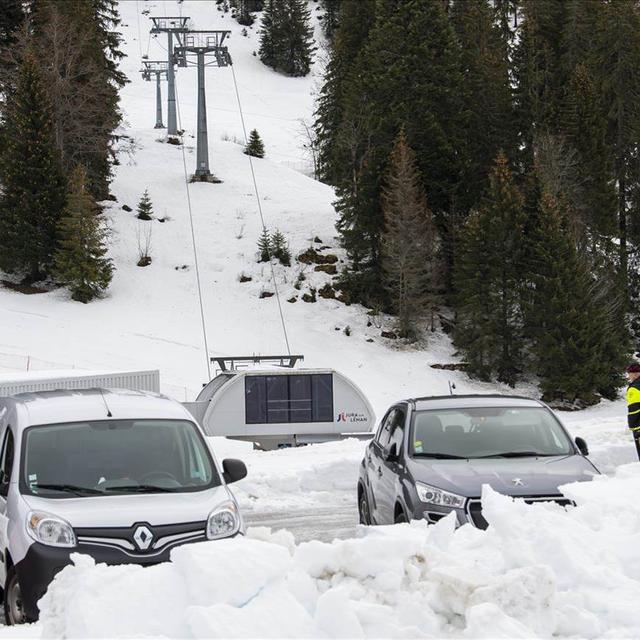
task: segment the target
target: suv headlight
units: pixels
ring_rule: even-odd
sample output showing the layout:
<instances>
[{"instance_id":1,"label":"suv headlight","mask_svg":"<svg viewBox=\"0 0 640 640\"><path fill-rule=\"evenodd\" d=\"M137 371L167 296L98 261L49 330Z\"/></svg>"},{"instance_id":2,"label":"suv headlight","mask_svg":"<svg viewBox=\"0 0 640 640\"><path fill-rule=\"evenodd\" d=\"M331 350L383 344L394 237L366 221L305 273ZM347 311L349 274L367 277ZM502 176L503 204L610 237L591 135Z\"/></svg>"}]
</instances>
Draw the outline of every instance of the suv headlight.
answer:
<instances>
[{"instance_id":1,"label":"suv headlight","mask_svg":"<svg viewBox=\"0 0 640 640\"><path fill-rule=\"evenodd\" d=\"M57 516L43 512L36 512L30 512L27 516L27 533L36 541L49 546L60 547L76 547L76 538L73 529L69 523Z\"/></svg>"},{"instance_id":2,"label":"suv headlight","mask_svg":"<svg viewBox=\"0 0 640 640\"><path fill-rule=\"evenodd\" d=\"M416 489L419 499L425 503L454 508L463 508L466 500L466 498L420 482L416 482Z\"/></svg>"},{"instance_id":3,"label":"suv headlight","mask_svg":"<svg viewBox=\"0 0 640 640\"><path fill-rule=\"evenodd\" d=\"M212 540L233 536L240 530L241 522L237 507L231 500L223 503L211 512L208 518L206 531L207 539Z\"/></svg>"}]
</instances>

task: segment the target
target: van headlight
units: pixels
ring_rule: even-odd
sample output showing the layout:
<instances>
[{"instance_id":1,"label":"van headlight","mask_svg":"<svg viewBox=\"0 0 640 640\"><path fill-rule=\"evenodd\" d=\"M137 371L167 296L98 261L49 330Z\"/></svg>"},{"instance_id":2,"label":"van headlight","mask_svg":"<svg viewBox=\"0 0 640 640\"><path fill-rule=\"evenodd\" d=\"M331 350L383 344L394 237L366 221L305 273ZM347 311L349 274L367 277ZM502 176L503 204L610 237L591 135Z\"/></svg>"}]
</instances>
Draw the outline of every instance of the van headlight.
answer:
<instances>
[{"instance_id":1,"label":"van headlight","mask_svg":"<svg viewBox=\"0 0 640 640\"><path fill-rule=\"evenodd\" d=\"M419 498L422 502L435 505L456 508L463 508L466 500L466 498L420 482L416 482L415 486Z\"/></svg>"},{"instance_id":2,"label":"van headlight","mask_svg":"<svg viewBox=\"0 0 640 640\"><path fill-rule=\"evenodd\" d=\"M223 503L210 513L207 523L206 533L208 540L213 540L233 536L240 530L241 521L237 506L232 501Z\"/></svg>"},{"instance_id":3,"label":"van headlight","mask_svg":"<svg viewBox=\"0 0 640 640\"><path fill-rule=\"evenodd\" d=\"M73 529L69 523L57 516L47 513L34 511L27 514L27 533L36 541L49 546L62 547L76 547L76 538Z\"/></svg>"}]
</instances>

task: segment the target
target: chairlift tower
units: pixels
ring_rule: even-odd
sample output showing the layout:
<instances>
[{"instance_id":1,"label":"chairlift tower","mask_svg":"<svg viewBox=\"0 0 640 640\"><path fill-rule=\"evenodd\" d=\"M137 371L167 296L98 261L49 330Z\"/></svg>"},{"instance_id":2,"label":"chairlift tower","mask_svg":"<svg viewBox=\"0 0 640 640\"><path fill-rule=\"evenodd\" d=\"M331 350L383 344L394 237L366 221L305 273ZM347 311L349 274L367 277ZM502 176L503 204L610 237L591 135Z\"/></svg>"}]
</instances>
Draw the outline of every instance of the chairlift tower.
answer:
<instances>
[{"instance_id":1,"label":"chairlift tower","mask_svg":"<svg viewBox=\"0 0 640 640\"><path fill-rule=\"evenodd\" d=\"M174 66L176 62L173 43L175 38L180 45L184 34L188 31L187 24L190 18L188 17L150 17L153 23L150 33L154 35L165 33L167 34L167 91L168 95L167 99L168 135L178 135L177 129Z\"/></svg>"},{"instance_id":2,"label":"chairlift tower","mask_svg":"<svg viewBox=\"0 0 640 640\"><path fill-rule=\"evenodd\" d=\"M168 74L168 61L153 61L143 60L144 69L141 69L141 73L144 80L151 81L153 76L155 76L156 84L156 120L155 129L164 128L162 120L162 108L161 85L161 80L167 78Z\"/></svg>"},{"instance_id":3,"label":"chairlift tower","mask_svg":"<svg viewBox=\"0 0 640 640\"><path fill-rule=\"evenodd\" d=\"M190 64L189 57L195 55L198 75L197 141L196 168L194 177L195 181L216 182L216 180L210 171L209 164L207 123L205 81L205 67L215 66L224 67L231 64L231 58L227 48L223 43L230 34L229 30L193 30L186 33L182 39L182 43L176 47L175 54L179 66L185 67Z\"/></svg>"}]
</instances>

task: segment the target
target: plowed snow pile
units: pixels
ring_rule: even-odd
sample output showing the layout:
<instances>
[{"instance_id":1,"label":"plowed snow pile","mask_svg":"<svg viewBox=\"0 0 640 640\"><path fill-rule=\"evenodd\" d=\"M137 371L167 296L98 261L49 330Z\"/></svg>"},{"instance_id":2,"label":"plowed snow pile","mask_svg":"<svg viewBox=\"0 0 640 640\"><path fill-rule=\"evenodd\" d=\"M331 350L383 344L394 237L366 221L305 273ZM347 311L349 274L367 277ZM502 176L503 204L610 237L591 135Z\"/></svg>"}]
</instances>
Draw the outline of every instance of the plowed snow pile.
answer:
<instances>
[{"instance_id":1,"label":"plowed snow pile","mask_svg":"<svg viewBox=\"0 0 640 640\"><path fill-rule=\"evenodd\" d=\"M358 538L331 543L311 542L294 545L288 533L252 530L247 537L176 548L169 563L145 569L135 566L106 567L82 555L58 576L40 604L43 636L60 638L103 637L530 637L534 636L639 637L640 567L640 463L621 467L615 477L601 477L590 483L565 485L563 492L578 504L567 511L556 505L518 503L485 487L483 512L492 526L485 532L466 526L456 530L449 517L431 528L421 522L391 527L363 528Z\"/></svg>"}]
</instances>

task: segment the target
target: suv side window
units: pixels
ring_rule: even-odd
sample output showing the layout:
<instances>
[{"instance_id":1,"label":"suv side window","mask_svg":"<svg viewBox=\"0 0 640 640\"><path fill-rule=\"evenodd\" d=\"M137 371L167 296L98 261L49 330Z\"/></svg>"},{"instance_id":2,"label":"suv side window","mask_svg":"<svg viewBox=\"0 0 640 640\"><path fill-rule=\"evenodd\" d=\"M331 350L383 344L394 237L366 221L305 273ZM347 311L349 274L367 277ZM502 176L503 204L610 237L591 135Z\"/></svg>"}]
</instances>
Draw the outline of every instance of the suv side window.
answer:
<instances>
[{"instance_id":1,"label":"suv side window","mask_svg":"<svg viewBox=\"0 0 640 640\"><path fill-rule=\"evenodd\" d=\"M399 454L401 452L404 435L404 428L406 415L403 409L399 408L395 410L394 414L393 422L391 426L392 430L389 442L389 446L396 444L396 449Z\"/></svg>"},{"instance_id":2,"label":"suv side window","mask_svg":"<svg viewBox=\"0 0 640 640\"><path fill-rule=\"evenodd\" d=\"M392 427L394 423L394 417L396 413L397 409L392 409L387 415L385 419L384 419L377 437L377 441L380 447L384 449L389 442L391 434Z\"/></svg>"},{"instance_id":3,"label":"suv side window","mask_svg":"<svg viewBox=\"0 0 640 640\"><path fill-rule=\"evenodd\" d=\"M0 482L10 482L14 459L14 438L10 427L8 427L5 436L0 457Z\"/></svg>"}]
</instances>

